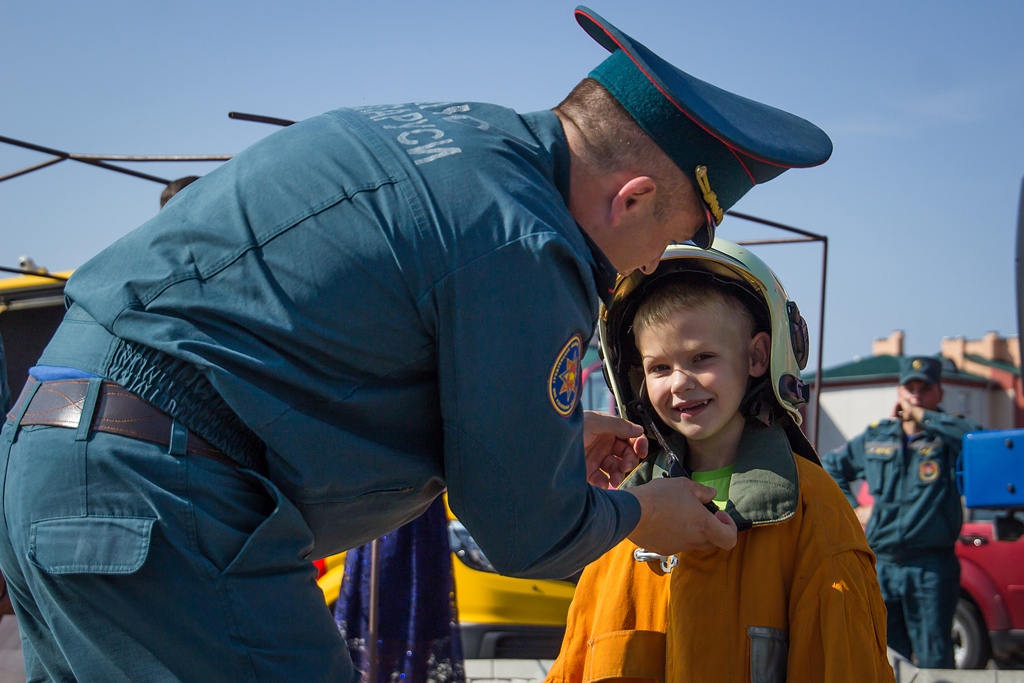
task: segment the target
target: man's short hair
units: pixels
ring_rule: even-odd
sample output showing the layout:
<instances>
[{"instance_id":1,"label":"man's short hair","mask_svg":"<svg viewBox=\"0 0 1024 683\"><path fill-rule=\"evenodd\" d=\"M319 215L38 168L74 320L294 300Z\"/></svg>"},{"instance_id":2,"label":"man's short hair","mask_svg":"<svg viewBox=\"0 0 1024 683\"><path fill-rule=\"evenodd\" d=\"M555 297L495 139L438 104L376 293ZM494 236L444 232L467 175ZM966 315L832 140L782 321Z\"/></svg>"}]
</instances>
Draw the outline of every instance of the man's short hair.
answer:
<instances>
[{"instance_id":1,"label":"man's short hair","mask_svg":"<svg viewBox=\"0 0 1024 683\"><path fill-rule=\"evenodd\" d=\"M675 313L682 311L704 310L723 319L740 317L751 338L760 331L769 331L763 321L759 321L751 309L752 302L748 302L730 287L722 284L709 277L672 278L649 292L633 318L634 339L638 339L643 330L668 322Z\"/></svg>"},{"instance_id":2,"label":"man's short hair","mask_svg":"<svg viewBox=\"0 0 1024 683\"><path fill-rule=\"evenodd\" d=\"M598 173L610 173L629 171L652 177L662 192L658 192L655 208L656 215L663 216L670 204L682 201L690 192L696 196L692 185L683 173L612 95L594 79L586 78L576 86L554 111L573 122L579 130L585 142L583 161Z\"/></svg>"},{"instance_id":3,"label":"man's short hair","mask_svg":"<svg viewBox=\"0 0 1024 683\"><path fill-rule=\"evenodd\" d=\"M199 176L193 176L184 177L173 181L167 184L160 197L160 208L162 209L165 205L173 196L193 182L199 179Z\"/></svg>"}]
</instances>

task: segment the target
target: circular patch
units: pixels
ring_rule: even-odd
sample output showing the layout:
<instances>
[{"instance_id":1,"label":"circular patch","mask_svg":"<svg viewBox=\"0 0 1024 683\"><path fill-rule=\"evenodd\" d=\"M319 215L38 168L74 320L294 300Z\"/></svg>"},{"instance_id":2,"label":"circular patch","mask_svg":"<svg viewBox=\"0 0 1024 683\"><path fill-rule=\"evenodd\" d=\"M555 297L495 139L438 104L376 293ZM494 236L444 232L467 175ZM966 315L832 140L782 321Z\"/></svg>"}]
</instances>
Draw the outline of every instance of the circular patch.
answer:
<instances>
[{"instance_id":1,"label":"circular patch","mask_svg":"<svg viewBox=\"0 0 1024 683\"><path fill-rule=\"evenodd\" d=\"M580 381L581 375L580 368L582 352L582 338L577 334L570 338L558 355L549 376L549 397L552 405L558 414L564 417L569 416L576 407L580 392Z\"/></svg>"},{"instance_id":2,"label":"circular patch","mask_svg":"<svg viewBox=\"0 0 1024 683\"><path fill-rule=\"evenodd\" d=\"M938 479L940 472L940 467L937 461L932 459L927 459L920 463L918 472L920 480L925 483L932 483Z\"/></svg>"},{"instance_id":3,"label":"circular patch","mask_svg":"<svg viewBox=\"0 0 1024 683\"><path fill-rule=\"evenodd\" d=\"M912 367L914 370L918 370L922 369L924 365L922 361L918 359L915 359L912 363Z\"/></svg>"}]
</instances>

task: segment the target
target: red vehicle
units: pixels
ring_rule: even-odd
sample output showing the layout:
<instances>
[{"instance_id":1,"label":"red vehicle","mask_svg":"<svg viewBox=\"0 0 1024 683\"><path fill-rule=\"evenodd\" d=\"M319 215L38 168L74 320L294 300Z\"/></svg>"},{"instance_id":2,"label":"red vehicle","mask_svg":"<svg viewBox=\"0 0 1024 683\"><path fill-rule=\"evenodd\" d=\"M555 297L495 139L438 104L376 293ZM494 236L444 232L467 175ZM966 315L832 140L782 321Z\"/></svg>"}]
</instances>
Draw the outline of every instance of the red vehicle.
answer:
<instances>
[{"instance_id":1,"label":"red vehicle","mask_svg":"<svg viewBox=\"0 0 1024 683\"><path fill-rule=\"evenodd\" d=\"M1001 666L1024 667L1024 537L1013 540L996 540L993 533L993 519L998 512L987 510L967 510L956 550L961 566L961 594L953 624L954 652L957 669L983 668L991 657ZM1015 516L1024 523L1024 512L1016 512Z\"/></svg>"},{"instance_id":2,"label":"red vehicle","mask_svg":"<svg viewBox=\"0 0 1024 683\"><path fill-rule=\"evenodd\" d=\"M964 522L955 550L961 565L960 593L953 624L954 660L957 669L982 669L992 658L1001 666L1011 668L1024 668L1024 537L1013 540L996 540L993 531L993 518L1002 511L972 509L964 509ZM862 484L856 498L864 506L874 501L867 491L867 484ZM1024 523L1024 512L1016 512L1015 516Z\"/></svg>"}]
</instances>

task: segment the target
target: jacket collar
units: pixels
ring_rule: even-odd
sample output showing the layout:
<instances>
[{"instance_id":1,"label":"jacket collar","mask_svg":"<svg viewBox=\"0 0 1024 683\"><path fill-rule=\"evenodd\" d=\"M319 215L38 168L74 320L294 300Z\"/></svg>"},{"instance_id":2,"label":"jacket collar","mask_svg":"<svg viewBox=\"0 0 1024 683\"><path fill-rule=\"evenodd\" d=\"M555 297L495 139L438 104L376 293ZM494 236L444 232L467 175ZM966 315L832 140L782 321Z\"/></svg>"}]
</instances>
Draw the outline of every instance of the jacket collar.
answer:
<instances>
[{"instance_id":1,"label":"jacket collar","mask_svg":"<svg viewBox=\"0 0 1024 683\"><path fill-rule=\"evenodd\" d=\"M757 526L782 522L794 515L798 506L799 488L795 457L783 427L777 422L770 427L753 420L748 420L741 438L730 484L729 498L726 509L741 531ZM629 488L668 475L665 453L660 451L653 459L649 458L631 473L620 488ZM684 458L686 450L685 438L675 432L670 440L672 448Z\"/></svg>"}]
</instances>

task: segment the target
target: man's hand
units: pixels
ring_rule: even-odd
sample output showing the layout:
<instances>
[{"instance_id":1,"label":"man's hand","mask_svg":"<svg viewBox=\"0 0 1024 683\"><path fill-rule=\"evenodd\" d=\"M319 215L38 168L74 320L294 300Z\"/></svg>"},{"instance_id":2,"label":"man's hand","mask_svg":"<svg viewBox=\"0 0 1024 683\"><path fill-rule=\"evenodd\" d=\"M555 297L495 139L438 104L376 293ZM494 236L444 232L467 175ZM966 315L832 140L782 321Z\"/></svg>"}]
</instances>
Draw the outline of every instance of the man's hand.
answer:
<instances>
[{"instance_id":1,"label":"man's hand","mask_svg":"<svg viewBox=\"0 0 1024 683\"><path fill-rule=\"evenodd\" d=\"M629 472L637 466L640 460L646 457L648 450L648 443L642 427L620 418L592 411L584 411L584 444L586 456L588 482L601 488L617 487Z\"/></svg>"},{"instance_id":2,"label":"man's hand","mask_svg":"<svg viewBox=\"0 0 1024 683\"><path fill-rule=\"evenodd\" d=\"M893 412L893 416L899 419L903 422L909 422L920 425L924 418L924 409L919 406L915 406L907 398L900 398L897 403Z\"/></svg>"},{"instance_id":3,"label":"man's hand","mask_svg":"<svg viewBox=\"0 0 1024 683\"><path fill-rule=\"evenodd\" d=\"M697 549L706 550L716 548L731 549L737 543L737 529L735 523L728 514L722 511L712 514L703 505L713 500L715 493L714 489L681 477L656 479L646 484L628 489L640 502L642 510L641 520L628 537L632 542L646 550L663 555L673 555L684 550Z\"/></svg>"},{"instance_id":4,"label":"man's hand","mask_svg":"<svg viewBox=\"0 0 1024 683\"><path fill-rule=\"evenodd\" d=\"M856 516L862 527L866 529L866 527L871 517L873 510L873 505L861 505L854 509Z\"/></svg>"}]
</instances>

